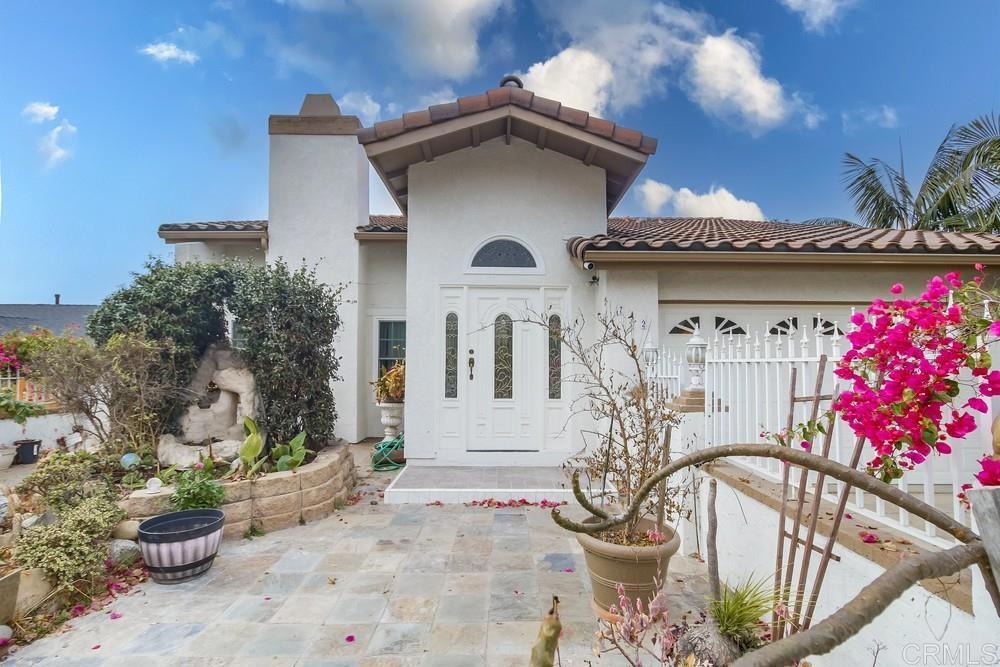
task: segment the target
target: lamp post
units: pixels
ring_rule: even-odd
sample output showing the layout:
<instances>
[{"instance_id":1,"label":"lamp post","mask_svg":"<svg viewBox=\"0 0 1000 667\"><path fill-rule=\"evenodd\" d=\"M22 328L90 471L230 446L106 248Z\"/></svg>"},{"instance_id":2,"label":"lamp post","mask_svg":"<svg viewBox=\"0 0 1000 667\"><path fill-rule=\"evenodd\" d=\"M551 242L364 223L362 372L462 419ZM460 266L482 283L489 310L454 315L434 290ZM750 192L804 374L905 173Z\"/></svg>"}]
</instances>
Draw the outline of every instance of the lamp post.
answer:
<instances>
[{"instance_id":1,"label":"lamp post","mask_svg":"<svg viewBox=\"0 0 1000 667\"><path fill-rule=\"evenodd\" d=\"M704 379L706 356L706 352L708 345L706 341L701 337L699 328L696 325L693 335L686 344L685 357L688 373L688 385L687 389L691 391L704 391L705 388Z\"/></svg>"}]
</instances>

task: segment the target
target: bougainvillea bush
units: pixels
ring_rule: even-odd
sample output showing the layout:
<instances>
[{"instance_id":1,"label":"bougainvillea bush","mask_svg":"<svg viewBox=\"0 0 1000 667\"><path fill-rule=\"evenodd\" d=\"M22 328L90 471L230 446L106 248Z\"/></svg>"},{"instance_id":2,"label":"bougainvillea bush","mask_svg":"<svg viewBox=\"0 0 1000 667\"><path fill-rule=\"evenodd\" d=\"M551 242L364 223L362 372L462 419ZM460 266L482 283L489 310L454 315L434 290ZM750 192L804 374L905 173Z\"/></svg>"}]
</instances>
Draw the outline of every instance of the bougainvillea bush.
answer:
<instances>
[{"instance_id":1,"label":"bougainvillea bush","mask_svg":"<svg viewBox=\"0 0 1000 667\"><path fill-rule=\"evenodd\" d=\"M1000 370L993 370L988 345L1000 339L1000 290L984 288L983 265L976 264L976 275L966 282L955 272L932 278L922 293L909 298L901 284L891 286L892 300L875 299L864 313L856 313L852 319L855 329L846 336L851 344L834 373L849 383L849 388L840 394L833 407L858 436L864 436L875 451L867 466L870 473L887 482L898 478L936 453L944 456L952 451L953 442L964 438L978 426L974 413L987 413L989 397L1000 395ZM1000 485L1000 461L987 455L980 460L979 482L985 485Z\"/></svg>"}]
</instances>

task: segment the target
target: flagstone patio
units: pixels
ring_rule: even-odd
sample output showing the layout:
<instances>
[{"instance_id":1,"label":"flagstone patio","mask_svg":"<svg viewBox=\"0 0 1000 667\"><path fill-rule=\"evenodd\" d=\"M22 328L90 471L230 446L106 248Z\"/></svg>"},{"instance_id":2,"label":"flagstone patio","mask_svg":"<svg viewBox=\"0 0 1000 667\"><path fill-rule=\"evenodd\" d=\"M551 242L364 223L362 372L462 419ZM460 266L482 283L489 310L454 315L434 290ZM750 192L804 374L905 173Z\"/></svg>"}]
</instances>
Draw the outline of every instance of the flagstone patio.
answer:
<instances>
[{"instance_id":1,"label":"flagstone patio","mask_svg":"<svg viewBox=\"0 0 1000 667\"><path fill-rule=\"evenodd\" d=\"M524 667L552 594L558 595L564 631L560 654L563 667L625 664L614 657L595 658L591 648L596 625L583 555L575 539L551 522L548 511L540 508L490 509L457 505L384 505L380 495L396 473L370 473L366 448L356 450L363 495L358 503L320 521L253 539L224 542L215 566L202 578L172 587L146 583L104 611L73 620L65 631L38 641L9 657L6 664L29 666L91 667L179 665L205 667L272 665L278 667ZM675 591L672 618L701 605L707 585L702 564L692 558L673 558L667 584Z\"/></svg>"}]
</instances>

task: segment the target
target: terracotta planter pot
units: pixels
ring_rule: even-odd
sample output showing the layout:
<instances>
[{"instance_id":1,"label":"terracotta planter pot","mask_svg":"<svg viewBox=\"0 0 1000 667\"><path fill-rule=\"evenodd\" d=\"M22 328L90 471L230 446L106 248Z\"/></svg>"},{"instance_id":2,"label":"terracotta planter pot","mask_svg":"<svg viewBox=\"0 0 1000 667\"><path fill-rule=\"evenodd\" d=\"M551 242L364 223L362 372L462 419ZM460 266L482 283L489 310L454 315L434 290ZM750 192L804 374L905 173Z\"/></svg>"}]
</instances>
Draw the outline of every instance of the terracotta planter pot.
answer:
<instances>
[{"instance_id":1,"label":"terracotta planter pot","mask_svg":"<svg viewBox=\"0 0 1000 667\"><path fill-rule=\"evenodd\" d=\"M180 583L195 578L209 570L215 558L222 536L225 514L219 509L195 509L168 513L143 521L138 528L139 543L145 563L152 579L157 583L166 584Z\"/></svg>"},{"instance_id":2,"label":"terracotta planter pot","mask_svg":"<svg viewBox=\"0 0 1000 667\"><path fill-rule=\"evenodd\" d=\"M606 613L612 606L619 607L617 587L619 583L623 585L626 594L633 602L638 599L646 606L656 592L656 582L665 583L670 558L676 553L680 546L680 537L667 526L663 529L670 534L669 540L658 546L636 547L612 544L583 533L576 533L577 539L584 551L592 584L594 603ZM643 530L654 527L651 521L648 525L640 524ZM584 523L594 521L589 519Z\"/></svg>"}]
</instances>

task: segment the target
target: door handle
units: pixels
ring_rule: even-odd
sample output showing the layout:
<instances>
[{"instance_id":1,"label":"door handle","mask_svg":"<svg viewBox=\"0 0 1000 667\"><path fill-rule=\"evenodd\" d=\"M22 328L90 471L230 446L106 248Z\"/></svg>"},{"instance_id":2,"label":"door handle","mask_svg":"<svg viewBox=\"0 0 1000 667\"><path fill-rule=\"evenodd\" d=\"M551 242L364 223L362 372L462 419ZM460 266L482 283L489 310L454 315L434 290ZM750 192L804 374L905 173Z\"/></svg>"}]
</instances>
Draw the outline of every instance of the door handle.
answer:
<instances>
[{"instance_id":1,"label":"door handle","mask_svg":"<svg viewBox=\"0 0 1000 667\"><path fill-rule=\"evenodd\" d=\"M468 361L469 373L469 380L474 380L474 374L473 370L475 366L474 350L470 348L469 353Z\"/></svg>"}]
</instances>

